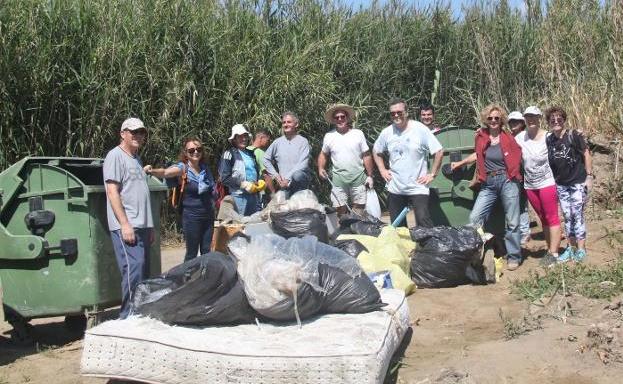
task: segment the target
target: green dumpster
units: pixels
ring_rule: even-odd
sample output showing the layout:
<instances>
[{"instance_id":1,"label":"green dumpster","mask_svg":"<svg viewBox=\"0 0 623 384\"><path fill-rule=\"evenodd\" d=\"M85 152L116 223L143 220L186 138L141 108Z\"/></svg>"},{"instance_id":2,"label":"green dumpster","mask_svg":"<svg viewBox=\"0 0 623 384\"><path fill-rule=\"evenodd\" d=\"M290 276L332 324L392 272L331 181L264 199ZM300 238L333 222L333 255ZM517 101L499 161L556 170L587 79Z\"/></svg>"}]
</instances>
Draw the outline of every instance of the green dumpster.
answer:
<instances>
[{"instance_id":1,"label":"green dumpster","mask_svg":"<svg viewBox=\"0 0 623 384\"><path fill-rule=\"evenodd\" d=\"M475 170L475 163L452 172L449 163L461 160L472 154L474 150L475 130L470 128L463 128L456 126L447 126L436 133L437 138L443 146L444 155L440 174L430 184L431 192L429 201L431 216L435 225L461 226L469 223L469 215L472 209L474 201L477 195L469 188L469 184L473 177ZM486 231L496 234L504 231L504 214L500 201L494 207L490 217L485 226Z\"/></svg>"},{"instance_id":2,"label":"green dumpster","mask_svg":"<svg viewBox=\"0 0 623 384\"><path fill-rule=\"evenodd\" d=\"M0 279L2 283L5 315L16 331L27 331L28 319L64 315L67 319L85 317L97 321L97 314L103 309L120 304L120 277L107 225L106 208L106 197L103 180L103 159L76 158L27 157L0 173ZM166 196L166 187L154 178L148 178L155 229L159 228L161 202ZM156 238L151 250L151 276L160 274L160 242L159 231L155 231Z\"/></svg>"},{"instance_id":3,"label":"green dumpster","mask_svg":"<svg viewBox=\"0 0 623 384\"><path fill-rule=\"evenodd\" d=\"M475 163L454 172L450 172L450 163L461 160L474 152L474 130L453 126L448 126L435 133L443 148L444 155L440 174L430 183L430 211L432 219L435 225L458 226L467 224L476 194L468 187L474 173Z\"/></svg>"}]
</instances>

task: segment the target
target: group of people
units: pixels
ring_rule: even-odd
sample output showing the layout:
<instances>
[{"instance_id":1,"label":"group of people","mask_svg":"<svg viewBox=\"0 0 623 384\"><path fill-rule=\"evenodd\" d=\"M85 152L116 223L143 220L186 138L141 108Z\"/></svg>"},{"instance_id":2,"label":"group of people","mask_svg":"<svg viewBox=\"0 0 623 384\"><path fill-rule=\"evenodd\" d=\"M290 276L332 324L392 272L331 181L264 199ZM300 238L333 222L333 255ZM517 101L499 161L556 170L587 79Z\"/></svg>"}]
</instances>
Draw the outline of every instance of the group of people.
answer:
<instances>
[{"instance_id":1,"label":"group of people","mask_svg":"<svg viewBox=\"0 0 623 384\"><path fill-rule=\"evenodd\" d=\"M591 177L591 158L584 139L578 132L565 129L566 112L555 106L545 113L551 129L550 134L541 128L541 111L536 107L528 107L524 113L514 112L507 116L502 106L490 105L481 112L482 127L475 132L475 154L450 165L453 170L475 161L477 177L481 187L469 220L475 224L484 224L495 202L500 199L504 208L506 223L505 239L509 269L516 269L521 263L521 245L520 223L528 219L526 207L519 198L524 192L542 222L549 250L545 263L584 259L586 253L584 245L586 234L583 210ZM390 124L383 129L371 148L363 132L353 126L356 115L354 108L346 104L334 104L327 109L323 117L333 128L324 135L321 150L316 160L318 176L331 184L331 200L339 215L346 214L350 203L354 211L364 211L368 189L374 188L374 165L386 183L390 218L393 223L406 206L414 208L416 226L433 227L429 209L429 185L437 176L443 156L443 148L436 135L441 129L434 119L434 107L429 104L419 106L420 122L409 118L407 103L402 98L389 101ZM145 139L148 130L140 119L131 118L123 122L120 133L120 144L107 154L104 164L104 178L107 194L108 220L115 253L122 276L122 296L121 319L128 315L131 291L148 275L149 245L154 237L146 175L183 179L184 187L180 203L182 207L182 223L186 244L185 261L196 257L198 252L207 253L211 245L214 217L214 201L217 197L217 182L206 163L206 152L199 138L189 138L183 143L177 163L167 168L156 168L150 165L142 166L137 152ZM218 165L218 181L227 188L240 215L251 215L261 209L266 194L282 190L288 195L309 188L312 178L309 160L311 153L309 141L298 133L299 119L295 113L287 111L281 115L282 136L273 141L267 131L257 131L252 143L250 131L242 124L233 125L228 141L230 145L221 156ZM560 221L558 217L558 200L563 211L569 245L562 254L558 255L561 238ZM503 129L508 121L513 133ZM406 218L399 225L406 226Z\"/></svg>"},{"instance_id":2,"label":"group of people","mask_svg":"<svg viewBox=\"0 0 623 384\"><path fill-rule=\"evenodd\" d=\"M521 243L529 240L529 219L524 194L541 221L548 249L547 255L541 261L547 266L566 261L582 261L586 256L586 230L584 210L594 176L592 170L592 158L585 139L577 130L566 129L567 114L563 108L555 106L545 111L545 120L549 126L549 133L541 125L543 114L537 106L529 106L524 112L514 111L508 115L502 106L490 105L482 110L480 117L483 127L477 130L475 138L475 154L451 164L452 170L476 161L476 169L480 190L470 216L470 223L481 224L486 221L496 202L500 200L504 209L506 224L505 242L507 253L507 266L509 270L517 269L521 263ZM562 234L558 212L559 205L563 213L568 244L564 251L559 255ZM503 129L507 122L511 131Z\"/></svg>"}]
</instances>

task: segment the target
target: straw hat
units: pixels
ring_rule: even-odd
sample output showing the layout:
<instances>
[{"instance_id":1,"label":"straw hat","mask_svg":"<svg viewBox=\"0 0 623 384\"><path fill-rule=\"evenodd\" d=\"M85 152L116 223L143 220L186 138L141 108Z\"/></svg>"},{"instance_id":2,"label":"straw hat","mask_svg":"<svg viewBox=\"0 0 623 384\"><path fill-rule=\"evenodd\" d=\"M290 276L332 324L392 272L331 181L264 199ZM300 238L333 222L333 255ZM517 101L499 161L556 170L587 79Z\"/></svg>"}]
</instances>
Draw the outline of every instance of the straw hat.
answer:
<instances>
[{"instance_id":1,"label":"straw hat","mask_svg":"<svg viewBox=\"0 0 623 384\"><path fill-rule=\"evenodd\" d=\"M355 111L353 107L349 105L345 104L338 103L330 106L326 111L324 115L325 121L330 124L334 124L334 120L333 116L336 111L341 111L345 112L348 116L348 121L353 121L355 117Z\"/></svg>"}]
</instances>

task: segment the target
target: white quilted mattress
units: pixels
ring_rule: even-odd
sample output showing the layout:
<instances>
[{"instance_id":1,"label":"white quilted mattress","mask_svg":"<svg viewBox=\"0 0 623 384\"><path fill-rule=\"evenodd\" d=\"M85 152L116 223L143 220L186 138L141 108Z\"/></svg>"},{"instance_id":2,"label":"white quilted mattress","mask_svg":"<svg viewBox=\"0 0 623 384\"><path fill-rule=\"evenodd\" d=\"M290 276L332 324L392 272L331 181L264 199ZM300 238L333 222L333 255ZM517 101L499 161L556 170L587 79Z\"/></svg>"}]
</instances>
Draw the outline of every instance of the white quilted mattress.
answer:
<instances>
[{"instance_id":1,"label":"white quilted mattress","mask_svg":"<svg viewBox=\"0 0 623 384\"><path fill-rule=\"evenodd\" d=\"M296 325L278 325L268 324L197 328L170 326L153 319L137 317L106 322L87 331L84 340L81 368L82 375L141 381L149 383L261 383L265 384L280 383L306 384L311 383L382 383L392 356L398 347L409 326L409 311L404 292L396 290L381 290L381 297L387 305L384 310L365 314L331 314L304 321L301 329Z\"/></svg>"}]
</instances>

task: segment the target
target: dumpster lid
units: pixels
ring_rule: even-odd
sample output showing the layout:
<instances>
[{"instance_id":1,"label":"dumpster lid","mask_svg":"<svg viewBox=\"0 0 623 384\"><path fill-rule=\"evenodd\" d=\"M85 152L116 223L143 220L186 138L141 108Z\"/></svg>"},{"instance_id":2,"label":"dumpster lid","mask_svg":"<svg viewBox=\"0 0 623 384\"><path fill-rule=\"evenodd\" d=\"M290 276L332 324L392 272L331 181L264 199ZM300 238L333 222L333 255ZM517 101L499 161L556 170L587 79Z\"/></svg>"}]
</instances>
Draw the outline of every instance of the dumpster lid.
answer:
<instances>
[{"instance_id":1,"label":"dumpster lid","mask_svg":"<svg viewBox=\"0 0 623 384\"><path fill-rule=\"evenodd\" d=\"M475 129L449 125L436 132L435 135L443 147L445 151L470 150L473 151L474 147L475 133Z\"/></svg>"}]
</instances>

